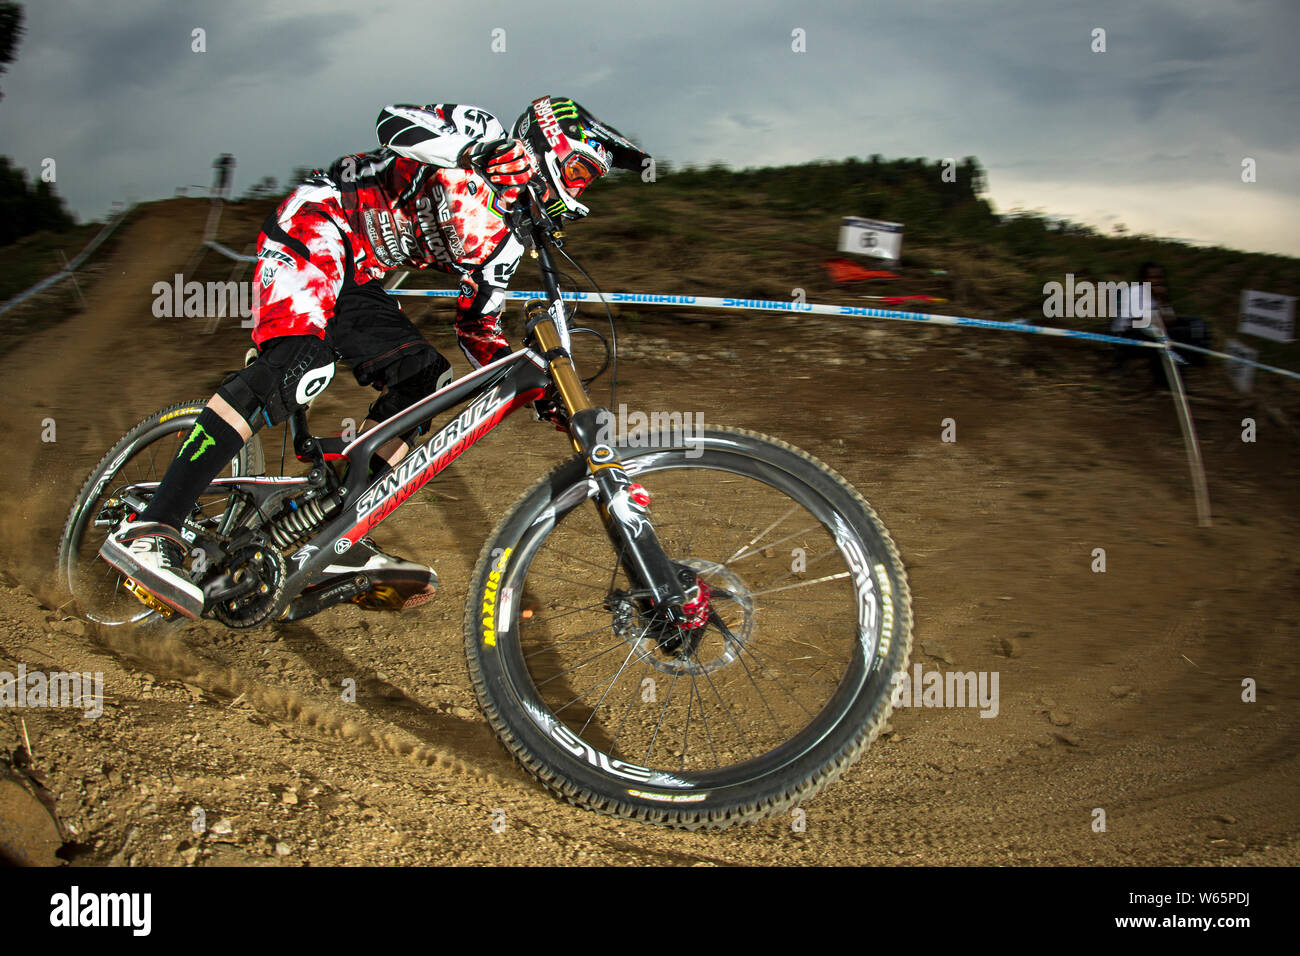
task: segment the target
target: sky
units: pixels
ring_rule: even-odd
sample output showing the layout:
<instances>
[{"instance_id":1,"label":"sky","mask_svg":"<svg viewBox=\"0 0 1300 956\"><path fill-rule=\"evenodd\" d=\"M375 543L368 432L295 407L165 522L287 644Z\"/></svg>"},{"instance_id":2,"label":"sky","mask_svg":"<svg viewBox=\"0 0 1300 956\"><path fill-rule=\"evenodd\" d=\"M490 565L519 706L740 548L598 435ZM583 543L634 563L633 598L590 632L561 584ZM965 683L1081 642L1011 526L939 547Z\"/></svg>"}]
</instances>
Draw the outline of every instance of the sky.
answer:
<instances>
[{"instance_id":1,"label":"sky","mask_svg":"<svg viewBox=\"0 0 1300 956\"><path fill-rule=\"evenodd\" d=\"M737 168L867 156L980 159L996 211L1033 210L1091 225L1300 257L1300 61L1298 0L800 0L655 0L651 3L512 2L446 4L424 0L37 0L26 3L26 35L0 86L0 150L36 176L44 159L55 159L56 187L81 220L102 218L114 202L168 198L180 187L207 186L216 154L237 156L236 195L265 175L285 182L295 167L325 165L340 155L374 148L374 118L387 103L472 102L509 122L542 93L570 97L673 164L722 162ZM205 52L193 50L195 29L204 30ZM1242 182L1246 159L1253 160L1254 182Z\"/></svg>"}]
</instances>

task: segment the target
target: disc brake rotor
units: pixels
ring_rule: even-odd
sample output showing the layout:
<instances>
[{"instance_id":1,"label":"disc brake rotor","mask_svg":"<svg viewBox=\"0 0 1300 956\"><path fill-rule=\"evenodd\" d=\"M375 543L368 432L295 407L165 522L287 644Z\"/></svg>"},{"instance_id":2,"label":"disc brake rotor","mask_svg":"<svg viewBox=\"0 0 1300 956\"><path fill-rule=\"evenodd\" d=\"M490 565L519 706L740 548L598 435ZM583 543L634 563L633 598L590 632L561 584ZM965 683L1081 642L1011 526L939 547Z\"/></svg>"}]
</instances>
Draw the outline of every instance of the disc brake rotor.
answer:
<instances>
[{"instance_id":1,"label":"disc brake rotor","mask_svg":"<svg viewBox=\"0 0 1300 956\"><path fill-rule=\"evenodd\" d=\"M698 588L692 588L686 606L687 623L679 627L644 612L629 598L620 595L611 601L614 632L620 639L633 646L635 655L664 673L700 675L713 672L734 663L752 638L755 617L754 602L741 578L725 566L701 559L689 558L676 563L695 572Z\"/></svg>"}]
</instances>

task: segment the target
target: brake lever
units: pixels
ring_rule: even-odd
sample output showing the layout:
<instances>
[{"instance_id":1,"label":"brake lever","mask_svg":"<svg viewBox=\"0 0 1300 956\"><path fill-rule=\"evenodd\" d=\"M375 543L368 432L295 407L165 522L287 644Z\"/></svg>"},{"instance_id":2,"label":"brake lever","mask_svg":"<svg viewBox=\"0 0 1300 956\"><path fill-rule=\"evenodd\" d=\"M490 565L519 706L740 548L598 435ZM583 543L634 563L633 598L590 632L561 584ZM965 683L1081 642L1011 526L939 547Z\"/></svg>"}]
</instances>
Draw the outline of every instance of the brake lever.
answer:
<instances>
[{"instance_id":1,"label":"brake lever","mask_svg":"<svg viewBox=\"0 0 1300 956\"><path fill-rule=\"evenodd\" d=\"M536 244L539 234L557 248L562 246L562 235L561 224L554 220L546 210L531 182L527 186L528 203L526 208L517 202L509 214L513 217L510 225L516 236L526 248L532 247Z\"/></svg>"}]
</instances>

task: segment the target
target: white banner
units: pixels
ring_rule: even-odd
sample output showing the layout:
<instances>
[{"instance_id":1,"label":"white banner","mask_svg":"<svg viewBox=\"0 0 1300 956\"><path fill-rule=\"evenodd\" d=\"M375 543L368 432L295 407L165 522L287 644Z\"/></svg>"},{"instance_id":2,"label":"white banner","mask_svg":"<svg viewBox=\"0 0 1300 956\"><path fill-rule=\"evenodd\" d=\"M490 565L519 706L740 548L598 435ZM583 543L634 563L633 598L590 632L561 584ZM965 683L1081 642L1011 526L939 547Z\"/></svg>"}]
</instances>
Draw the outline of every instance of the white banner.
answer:
<instances>
[{"instance_id":1,"label":"white banner","mask_svg":"<svg viewBox=\"0 0 1300 956\"><path fill-rule=\"evenodd\" d=\"M1226 370L1235 387L1242 393L1248 393L1252 391L1255 371L1254 367L1240 362L1229 363ZM1259 351L1235 339L1227 339L1225 351L1231 356L1251 362L1258 362Z\"/></svg>"},{"instance_id":2,"label":"white banner","mask_svg":"<svg viewBox=\"0 0 1300 956\"><path fill-rule=\"evenodd\" d=\"M1294 342L1295 297L1267 293L1254 290L1242 290L1238 332L1281 342Z\"/></svg>"},{"instance_id":3,"label":"white banner","mask_svg":"<svg viewBox=\"0 0 1300 956\"><path fill-rule=\"evenodd\" d=\"M839 251L898 261L901 257L901 245L903 237L903 224L855 217L843 217L839 241Z\"/></svg>"}]
</instances>

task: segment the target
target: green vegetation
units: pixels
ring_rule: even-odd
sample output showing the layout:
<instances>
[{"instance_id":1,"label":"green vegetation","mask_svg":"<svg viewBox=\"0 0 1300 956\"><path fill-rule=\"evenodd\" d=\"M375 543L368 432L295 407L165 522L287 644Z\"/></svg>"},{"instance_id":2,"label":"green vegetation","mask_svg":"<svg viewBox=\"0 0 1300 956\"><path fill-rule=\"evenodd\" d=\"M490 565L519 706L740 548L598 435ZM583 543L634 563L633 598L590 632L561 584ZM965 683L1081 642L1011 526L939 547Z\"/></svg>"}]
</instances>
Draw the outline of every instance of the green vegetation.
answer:
<instances>
[{"instance_id":1,"label":"green vegetation","mask_svg":"<svg viewBox=\"0 0 1300 956\"><path fill-rule=\"evenodd\" d=\"M43 230L64 231L74 225L74 218L65 210L62 198L56 195L52 184L40 179L33 184L29 184L25 170L14 167L8 157L0 156L0 246L5 246L24 236Z\"/></svg>"},{"instance_id":2,"label":"green vegetation","mask_svg":"<svg viewBox=\"0 0 1300 956\"><path fill-rule=\"evenodd\" d=\"M874 158L735 171L719 166L675 170L659 165L657 181L648 185L632 174L617 174L593 186L587 195L594 215L573 229L575 255L593 263L623 258L629 244L646 267L637 290L789 298L794 287L803 288L810 301L847 301L859 294L928 294L951 300L934 311L1001 319L1024 317L1042 323L1043 284L1074 274L1076 281L1132 281L1141 262L1155 260L1165 267L1175 311L1209 319L1218 345L1236 329L1241 289L1300 296L1300 259L1188 244L1141 235L1104 235L1087 226L1034 213L997 215L985 197L985 176L977 160L969 156L954 167L955 182L944 182L942 163L918 159L885 160ZM836 253L840 218L846 214L903 222L906 228L900 279L842 288L829 282L820 264ZM1265 360L1300 368L1300 346L1250 340ZM1107 319L1063 319L1060 323L1093 330L1106 329ZM946 276L931 276L931 269L946 270Z\"/></svg>"}]
</instances>

